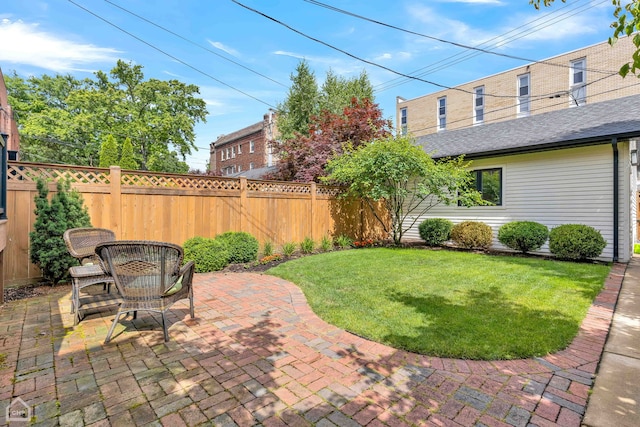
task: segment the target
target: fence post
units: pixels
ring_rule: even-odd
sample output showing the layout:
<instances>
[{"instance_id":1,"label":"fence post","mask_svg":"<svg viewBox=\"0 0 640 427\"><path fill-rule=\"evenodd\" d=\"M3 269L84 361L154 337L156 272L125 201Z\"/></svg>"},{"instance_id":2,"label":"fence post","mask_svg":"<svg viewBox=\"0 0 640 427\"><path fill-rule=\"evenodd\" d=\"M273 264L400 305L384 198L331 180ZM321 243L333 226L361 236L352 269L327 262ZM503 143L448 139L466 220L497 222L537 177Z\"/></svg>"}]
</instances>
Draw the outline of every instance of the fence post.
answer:
<instances>
[{"instance_id":1,"label":"fence post","mask_svg":"<svg viewBox=\"0 0 640 427\"><path fill-rule=\"evenodd\" d=\"M121 170L120 166L110 166L109 170L110 174L109 182L110 180L111 204L111 223L110 228L116 235L118 239L122 239L121 232L122 209L121 200Z\"/></svg>"},{"instance_id":2,"label":"fence post","mask_svg":"<svg viewBox=\"0 0 640 427\"><path fill-rule=\"evenodd\" d=\"M247 210L247 177L240 177L240 231L245 231L246 233L248 229Z\"/></svg>"},{"instance_id":3,"label":"fence post","mask_svg":"<svg viewBox=\"0 0 640 427\"><path fill-rule=\"evenodd\" d=\"M317 186L315 182L311 182L311 210L310 214L311 238L315 241L317 237L315 232L317 227L314 226L317 207L316 194L317 190Z\"/></svg>"}]
</instances>

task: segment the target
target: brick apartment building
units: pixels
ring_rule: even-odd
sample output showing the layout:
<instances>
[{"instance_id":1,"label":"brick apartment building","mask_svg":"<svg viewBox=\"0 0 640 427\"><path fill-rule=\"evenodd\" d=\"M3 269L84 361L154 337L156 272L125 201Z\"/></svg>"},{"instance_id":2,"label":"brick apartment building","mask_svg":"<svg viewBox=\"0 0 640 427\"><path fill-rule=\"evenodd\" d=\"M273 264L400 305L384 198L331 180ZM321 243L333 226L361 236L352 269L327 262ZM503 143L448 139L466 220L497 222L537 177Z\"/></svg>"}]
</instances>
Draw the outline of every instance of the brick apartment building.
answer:
<instances>
[{"instance_id":1,"label":"brick apartment building","mask_svg":"<svg viewBox=\"0 0 640 427\"><path fill-rule=\"evenodd\" d=\"M274 112L270 110L261 121L227 135L222 135L214 142L210 144L210 170L218 175L227 176L234 176L245 175L253 177L259 177L259 171L267 171L275 162L269 146L269 141L273 140L276 131Z\"/></svg>"},{"instance_id":2,"label":"brick apartment building","mask_svg":"<svg viewBox=\"0 0 640 427\"><path fill-rule=\"evenodd\" d=\"M397 129L399 133L410 134L415 137L487 123L497 122L614 99L640 93L640 81L633 76L622 78L618 73L619 67L625 62L630 60L635 48L629 37L620 39L612 46L604 42L516 68L448 89L408 100L398 97L396 105Z\"/></svg>"}]
</instances>

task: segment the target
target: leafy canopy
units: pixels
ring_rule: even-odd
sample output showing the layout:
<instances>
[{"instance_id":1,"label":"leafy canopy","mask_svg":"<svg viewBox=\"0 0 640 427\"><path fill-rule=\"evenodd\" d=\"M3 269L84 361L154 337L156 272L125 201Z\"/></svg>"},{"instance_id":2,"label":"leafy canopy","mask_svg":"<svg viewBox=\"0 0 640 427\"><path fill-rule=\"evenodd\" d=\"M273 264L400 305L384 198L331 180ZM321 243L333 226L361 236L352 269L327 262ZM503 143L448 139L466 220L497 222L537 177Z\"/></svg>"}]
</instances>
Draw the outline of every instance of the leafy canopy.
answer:
<instances>
[{"instance_id":1,"label":"leafy canopy","mask_svg":"<svg viewBox=\"0 0 640 427\"><path fill-rule=\"evenodd\" d=\"M307 135L297 134L296 138L282 141L278 146L279 163L277 172L271 175L273 179L307 182L317 181L326 174L325 167L329 160L375 139L384 138L391 134L392 126L391 120L382 119L382 112L378 106L366 98L360 103L354 96L349 106L343 109L342 114L338 114L325 110L318 116L312 116Z\"/></svg>"},{"instance_id":2,"label":"leafy canopy","mask_svg":"<svg viewBox=\"0 0 640 427\"><path fill-rule=\"evenodd\" d=\"M620 36L633 36L633 40L636 50L632 55L631 61L622 65L618 73L624 77L630 73L634 74L640 77L640 33L637 32L640 30L640 0L627 1L617 0L611 0L614 7L613 15L615 19L610 25L614 30L612 35L609 39L609 44L613 45ZM541 2L545 6L550 6L555 0L529 0L529 3L533 5L536 9L540 8ZM561 1L566 3L566 0Z\"/></svg>"},{"instance_id":3,"label":"leafy canopy","mask_svg":"<svg viewBox=\"0 0 640 427\"><path fill-rule=\"evenodd\" d=\"M450 204L459 202L463 205L486 204L479 193L472 187L473 176L467 169L469 163L460 158L435 162L422 148L415 145L409 136L388 136L332 159L327 166L328 176L324 181L347 186L343 196L361 198L366 201L385 231L390 234L395 244L399 244L406 231L413 227L420 217L433 207L441 203ZM382 202L391 222L390 229L386 219L376 213L374 202Z\"/></svg>"},{"instance_id":4,"label":"leafy canopy","mask_svg":"<svg viewBox=\"0 0 640 427\"><path fill-rule=\"evenodd\" d=\"M119 60L109 74L102 71L97 71L92 79L76 79L70 75L34 76L24 79L14 73L6 78L9 100L17 114L19 128L21 133L21 155L24 160L95 166L99 164L99 154L103 140L110 134L120 141L130 137L135 159L141 169L160 171L189 170L183 159L195 149L195 123L206 121L206 103L198 97L200 88L174 80L165 81L156 79L145 80L141 65L135 65Z\"/></svg>"}]
</instances>

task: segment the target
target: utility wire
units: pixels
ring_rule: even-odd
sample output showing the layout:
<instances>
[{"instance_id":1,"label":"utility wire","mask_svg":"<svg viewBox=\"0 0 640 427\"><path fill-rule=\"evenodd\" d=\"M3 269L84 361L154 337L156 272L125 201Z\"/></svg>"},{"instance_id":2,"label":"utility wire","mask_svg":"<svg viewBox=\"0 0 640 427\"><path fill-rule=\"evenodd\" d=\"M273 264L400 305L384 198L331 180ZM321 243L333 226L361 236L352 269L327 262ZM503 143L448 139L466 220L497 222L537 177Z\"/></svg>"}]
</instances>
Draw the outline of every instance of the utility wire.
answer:
<instances>
[{"instance_id":1,"label":"utility wire","mask_svg":"<svg viewBox=\"0 0 640 427\"><path fill-rule=\"evenodd\" d=\"M248 71L264 78L283 87L287 87L286 85L267 76L242 64L216 52L181 35L144 17L129 10L109 0L104 0L104 1L121 10L162 30L179 38L184 41L221 58L238 66Z\"/></svg>"},{"instance_id":2,"label":"utility wire","mask_svg":"<svg viewBox=\"0 0 640 427\"><path fill-rule=\"evenodd\" d=\"M302 0L308 3L334 11L343 14L373 23L379 25L406 33L414 35L443 43L448 44L468 50L473 50L482 53L533 63L540 63L569 69L570 65L551 62L546 60L536 60L518 56L497 52L479 47L467 45L417 32L409 30L393 25L389 24L370 18L315 0Z\"/></svg>"},{"instance_id":3,"label":"utility wire","mask_svg":"<svg viewBox=\"0 0 640 427\"><path fill-rule=\"evenodd\" d=\"M511 30L501 35L495 37L482 43L478 46L486 45L495 40L501 40L500 45L504 45L559 22L577 14L584 12L584 10L576 10L582 8L590 9L601 4L607 3L608 0L604 0L594 4L591 2L586 5L582 5L572 10L566 11L560 15L546 21L548 15L528 22L523 26L525 27L537 21L545 19L545 22L536 25L535 27L521 31L505 40L500 39L505 36L516 31L520 28ZM478 52L460 52L456 54L438 61L428 66L416 70L411 73L413 75L422 76L430 74L460 63L482 54ZM401 85L409 81L401 78L397 78L384 83L379 84L374 88L376 92L384 91ZM586 70L601 73L612 73L615 71L609 71L593 69ZM578 2L576 2L570 5L566 5L556 10L557 12ZM440 66L436 67L439 63Z\"/></svg>"},{"instance_id":4,"label":"utility wire","mask_svg":"<svg viewBox=\"0 0 640 427\"><path fill-rule=\"evenodd\" d=\"M79 8L99 19L122 32L168 57L203 75L231 89L257 101L271 108L276 108L276 107L258 98L243 91L220 80L205 72L174 56L154 45L148 42L128 31L86 8L72 0L66 0L69 2Z\"/></svg>"}]
</instances>

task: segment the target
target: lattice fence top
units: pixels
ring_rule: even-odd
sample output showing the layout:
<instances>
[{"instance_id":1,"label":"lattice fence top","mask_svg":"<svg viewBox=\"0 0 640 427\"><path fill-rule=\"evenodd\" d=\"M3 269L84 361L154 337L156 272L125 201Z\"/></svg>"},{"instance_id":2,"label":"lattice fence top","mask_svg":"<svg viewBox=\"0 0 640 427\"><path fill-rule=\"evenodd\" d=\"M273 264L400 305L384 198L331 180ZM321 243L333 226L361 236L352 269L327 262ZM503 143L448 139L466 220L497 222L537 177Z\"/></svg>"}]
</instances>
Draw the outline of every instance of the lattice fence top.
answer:
<instances>
[{"instance_id":1,"label":"lattice fence top","mask_svg":"<svg viewBox=\"0 0 640 427\"><path fill-rule=\"evenodd\" d=\"M282 182L260 181L247 181L247 187L248 191L261 192L271 192L295 194L311 194L311 185L309 184Z\"/></svg>"},{"instance_id":2,"label":"lattice fence top","mask_svg":"<svg viewBox=\"0 0 640 427\"><path fill-rule=\"evenodd\" d=\"M240 191L240 184L239 180L226 178L192 175L162 175L142 173L127 173L122 173L121 182L123 186L167 187L186 189L232 190Z\"/></svg>"},{"instance_id":3,"label":"lattice fence top","mask_svg":"<svg viewBox=\"0 0 640 427\"><path fill-rule=\"evenodd\" d=\"M19 181L35 182L38 178L56 180L67 180L72 183L89 184L110 184L110 175L109 170L94 168L70 167L45 165L22 163L8 163L7 178L10 182L14 180Z\"/></svg>"},{"instance_id":4,"label":"lattice fence top","mask_svg":"<svg viewBox=\"0 0 640 427\"><path fill-rule=\"evenodd\" d=\"M49 179L55 181L63 179L73 184L97 184L108 185L111 181L111 169L74 166L38 164L39 163L11 162L8 165L7 178L11 181L36 182L38 178ZM241 179L199 175L164 174L142 171L121 171L120 186L186 189L241 191ZM312 194L312 184L286 182L251 180L246 180L248 192L291 194ZM335 187L316 185L316 195L335 196L340 193L340 187Z\"/></svg>"}]
</instances>

